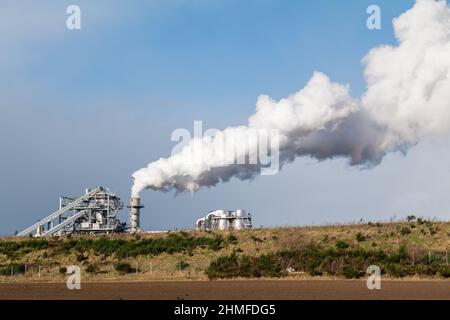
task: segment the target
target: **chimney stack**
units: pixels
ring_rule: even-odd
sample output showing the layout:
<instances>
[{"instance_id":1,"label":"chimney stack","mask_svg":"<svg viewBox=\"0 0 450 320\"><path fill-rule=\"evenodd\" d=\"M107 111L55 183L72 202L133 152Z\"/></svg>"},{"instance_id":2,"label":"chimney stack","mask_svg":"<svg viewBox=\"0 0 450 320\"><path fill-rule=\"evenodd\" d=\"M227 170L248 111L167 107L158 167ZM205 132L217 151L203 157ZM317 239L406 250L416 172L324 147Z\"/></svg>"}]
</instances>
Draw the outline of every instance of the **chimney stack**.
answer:
<instances>
[{"instance_id":1,"label":"chimney stack","mask_svg":"<svg viewBox=\"0 0 450 320\"><path fill-rule=\"evenodd\" d=\"M132 197L130 200L130 204L128 207L130 210L130 225L131 227L130 232L133 233L137 233L142 231L140 228L140 209L144 207L144 206L140 204L140 198L136 197Z\"/></svg>"}]
</instances>

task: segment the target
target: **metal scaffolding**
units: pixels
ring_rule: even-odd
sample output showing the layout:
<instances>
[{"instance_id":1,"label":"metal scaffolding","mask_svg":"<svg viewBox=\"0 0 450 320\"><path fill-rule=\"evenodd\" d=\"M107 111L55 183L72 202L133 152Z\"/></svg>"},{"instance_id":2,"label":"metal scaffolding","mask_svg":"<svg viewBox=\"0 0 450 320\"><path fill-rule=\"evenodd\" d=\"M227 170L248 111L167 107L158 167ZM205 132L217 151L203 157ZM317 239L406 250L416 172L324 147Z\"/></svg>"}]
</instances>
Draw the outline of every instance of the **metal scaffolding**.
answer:
<instances>
[{"instance_id":1,"label":"metal scaffolding","mask_svg":"<svg viewBox=\"0 0 450 320\"><path fill-rule=\"evenodd\" d=\"M119 221L117 217L118 212L123 208L123 204L118 197L107 189L102 187L98 187L92 190L87 189L84 195L78 198L60 197L60 209L17 234L17 236L23 236L32 235L37 237L42 236L64 235L71 234L107 234L115 232L120 232L125 230L126 224Z\"/></svg>"}]
</instances>

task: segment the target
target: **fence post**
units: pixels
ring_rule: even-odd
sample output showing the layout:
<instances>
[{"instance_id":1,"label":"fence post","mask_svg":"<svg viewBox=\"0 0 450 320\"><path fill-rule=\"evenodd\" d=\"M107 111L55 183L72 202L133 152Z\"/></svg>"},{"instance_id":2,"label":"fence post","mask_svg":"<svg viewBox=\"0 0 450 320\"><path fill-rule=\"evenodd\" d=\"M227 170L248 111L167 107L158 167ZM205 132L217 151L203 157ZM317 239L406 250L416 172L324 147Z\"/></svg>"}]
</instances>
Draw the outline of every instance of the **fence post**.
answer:
<instances>
[{"instance_id":1,"label":"fence post","mask_svg":"<svg viewBox=\"0 0 450 320\"><path fill-rule=\"evenodd\" d=\"M41 267L39 264L38 269L38 276L40 279L41 273Z\"/></svg>"},{"instance_id":2,"label":"fence post","mask_svg":"<svg viewBox=\"0 0 450 320\"><path fill-rule=\"evenodd\" d=\"M412 266L415 266L415 255L413 250L412 255Z\"/></svg>"},{"instance_id":3,"label":"fence post","mask_svg":"<svg viewBox=\"0 0 450 320\"><path fill-rule=\"evenodd\" d=\"M446 250L446 264L448 267L448 250Z\"/></svg>"},{"instance_id":4,"label":"fence post","mask_svg":"<svg viewBox=\"0 0 450 320\"><path fill-rule=\"evenodd\" d=\"M15 275L14 274L14 268L15 267L11 266L11 276Z\"/></svg>"},{"instance_id":5,"label":"fence post","mask_svg":"<svg viewBox=\"0 0 450 320\"><path fill-rule=\"evenodd\" d=\"M432 252L428 251L429 263L431 263L431 253Z\"/></svg>"}]
</instances>

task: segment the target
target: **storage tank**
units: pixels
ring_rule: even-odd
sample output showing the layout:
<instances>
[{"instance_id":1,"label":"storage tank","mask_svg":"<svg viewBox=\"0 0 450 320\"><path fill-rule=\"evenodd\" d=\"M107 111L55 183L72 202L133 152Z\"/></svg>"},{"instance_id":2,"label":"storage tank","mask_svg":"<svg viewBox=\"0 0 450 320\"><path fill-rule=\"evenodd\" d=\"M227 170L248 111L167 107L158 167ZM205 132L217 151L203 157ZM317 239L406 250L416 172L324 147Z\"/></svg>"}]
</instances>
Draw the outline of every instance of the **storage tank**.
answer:
<instances>
[{"instance_id":1,"label":"storage tank","mask_svg":"<svg viewBox=\"0 0 450 320\"><path fill-rule=\"evenodd\" d=\"M245 229L245 225L243 220L241 219L233 219L232 224L232 229L235 230L241 230Z\"/></svg>"},{"instance_id":2,"label":"storage tank","mask_svg":"<svg viewBox=\"0 0 450 320\"><path fill-rule=\"evenodd\" d=\"M234 212L234 216L240 218L246 218L247 216L246 211L241 209L239 209Z\"/></svg>"},{"instance_id":3,"label":"storage tank","mask_svg":"<svg viewBox=\"0 0 450 320\"><path fill-rule=\"evenodd\" d=\"M197 220L196 225L197 230L242 230L252 227L250 214L245 211L240 209L235 211L217 210L209 212L205 217Z\"/></svg>"},{"instance_id":4,"label":"storage tank","mask_svg":"<svg viewBox=\"0 0 450 320\"><path fill-rule=\"evenodd\" d=\"M230 227L230 212L222 210L220 210L220 212L218 215L217 222L217 229L222 230L228 230Z\"/></svg>"}]
</instances>

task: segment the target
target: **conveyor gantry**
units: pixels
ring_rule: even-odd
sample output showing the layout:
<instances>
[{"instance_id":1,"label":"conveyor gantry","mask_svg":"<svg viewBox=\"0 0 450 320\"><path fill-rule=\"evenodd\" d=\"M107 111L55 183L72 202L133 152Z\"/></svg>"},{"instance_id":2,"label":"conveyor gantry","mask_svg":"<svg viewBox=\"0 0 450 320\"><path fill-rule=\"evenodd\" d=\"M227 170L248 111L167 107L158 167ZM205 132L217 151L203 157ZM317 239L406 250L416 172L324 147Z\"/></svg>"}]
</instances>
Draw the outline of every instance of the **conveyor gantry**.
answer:
<instances>
[{"instance_id":1,"label":"conveyor gantry","mask_svg":"<svg viewBox=\"0 0 450 320\"><path fill-rule=\"evenodd\" d=\"M97 187L92 190L86 190L86 193L78 198L61 197L60 204L60 209L17 234L17 236L25 236L29 235L40 236L44 236L61 235L73 233L106 233L120 231L125 228L125 224L120 223L116 217L119 210L122 209L123 205L115 194L102 187Z\"/></svg>"}]
</instances>

